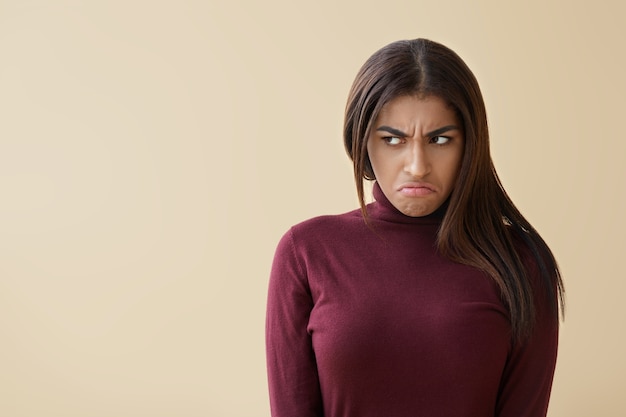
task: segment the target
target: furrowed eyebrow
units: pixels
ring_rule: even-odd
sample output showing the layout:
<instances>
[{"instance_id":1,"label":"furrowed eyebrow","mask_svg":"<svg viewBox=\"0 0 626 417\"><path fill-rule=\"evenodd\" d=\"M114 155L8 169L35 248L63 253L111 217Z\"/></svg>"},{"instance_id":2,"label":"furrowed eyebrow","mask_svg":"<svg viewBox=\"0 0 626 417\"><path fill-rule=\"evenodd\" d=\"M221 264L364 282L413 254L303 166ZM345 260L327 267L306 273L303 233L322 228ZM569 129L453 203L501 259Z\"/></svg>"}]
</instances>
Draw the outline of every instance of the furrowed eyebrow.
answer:
<instances>
[{"instance_id":1,"label":"furrowed eyebrow","mask_svg":"<svg viewBox=\"0 0 626 417\"><path fill-rule=\"evenodd\" d=\"M375 130L379 131L383 131L403 138L408 136L407 134L397 129L384 125L379 127Z\"/></svg>"},{"instance_id":2,"label":"furrowed eyebrow","mask_svg":"<svg viewBox=\"0 0 626 417\"><path fill-rule=\"evenodd\" d=\"M430 137L436 136L451 130L460 130L456 125L448 125L443 127L439 128L427 133L425 136ZM382 131L387 132L393 135L404 138L408 136L407 134L397 129L393 128L389 126L384 125L377 128L376 131Z\"/></svg>"},{"instance_id":3,"label":"furrowed eyebrow","mask_svg":"<svg viewBox=\"0 0 626 417\"><path fill-rule=\"evenodd\" d=\"M458 126L452 125L448 125L434 130L426 134L427 137L434 137L451 130L459 130Z\"/></svg>"}]
</instances>

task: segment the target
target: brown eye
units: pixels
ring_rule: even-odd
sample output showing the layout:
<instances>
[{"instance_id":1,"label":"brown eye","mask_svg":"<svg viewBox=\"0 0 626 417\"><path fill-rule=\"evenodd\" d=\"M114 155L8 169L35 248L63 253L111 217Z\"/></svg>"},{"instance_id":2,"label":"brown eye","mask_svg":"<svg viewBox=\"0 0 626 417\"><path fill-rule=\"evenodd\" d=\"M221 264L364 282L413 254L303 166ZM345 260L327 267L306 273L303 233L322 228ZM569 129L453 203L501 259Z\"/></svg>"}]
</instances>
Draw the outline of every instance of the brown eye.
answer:
<instances>
[{"instance_id":1,"label":"brown eye","mask_svg":"<svg viewBox=\"0 0 626 417\"><path fill-rule=\"evenodd\" d=\"M402 142L401 138L397 137L389 136L388 137L384 137L383 140L389 145L398 145Z\"/></svg>"},{"instance_id":2,"label":"brown eye","mask_svg":"<svg viewBox=\"0 0 626 417\"><path fill-rule=\"evenodd\" d=\"M451 140L451 138L444 136L436 136L432 138L431 138L430 142L439 145L443 145L447 143Z\"/></svg>"}]
</instances>

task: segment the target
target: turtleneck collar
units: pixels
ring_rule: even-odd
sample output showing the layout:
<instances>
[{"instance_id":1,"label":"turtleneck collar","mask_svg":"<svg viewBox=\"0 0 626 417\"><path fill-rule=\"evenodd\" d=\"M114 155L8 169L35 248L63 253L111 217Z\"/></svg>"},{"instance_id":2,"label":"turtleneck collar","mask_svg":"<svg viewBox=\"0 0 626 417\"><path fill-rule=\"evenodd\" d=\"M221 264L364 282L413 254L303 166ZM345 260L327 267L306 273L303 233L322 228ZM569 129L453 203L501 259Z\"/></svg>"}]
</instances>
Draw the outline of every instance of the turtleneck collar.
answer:
<instances>
[{"instance_id":1,"label":"turtleneck collar","mask_svg":"<svg viewBox=\"0 0 626 417\"><path fill-rule=\"evenodd\" d=\"M396 223L413 224L440 224L447 209L448 203L447 201L434 212L428 215L419 217L414 217L408 216L399 211L387 198L384 194L378 183L374 181L373 192L374 202L367 205L367 211L370 217L374 219Z\"/></svg>"}]
</instances>

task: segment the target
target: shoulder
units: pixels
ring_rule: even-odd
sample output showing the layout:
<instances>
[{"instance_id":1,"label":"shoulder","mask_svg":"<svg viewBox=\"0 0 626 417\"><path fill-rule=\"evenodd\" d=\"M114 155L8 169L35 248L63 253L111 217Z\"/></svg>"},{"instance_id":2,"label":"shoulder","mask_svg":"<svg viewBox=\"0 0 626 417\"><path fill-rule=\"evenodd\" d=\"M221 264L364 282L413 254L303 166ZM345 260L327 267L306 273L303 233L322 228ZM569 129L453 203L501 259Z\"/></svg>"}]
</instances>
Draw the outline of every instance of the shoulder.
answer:
<instances>
[{"instance_id":1,"label":"shoulder","mask_svg":"<svg viewBox=\"0 0 626 417\"><path fill-rule=\"evenodd\" d=\"M281 254L289 253L296 257L328 250L346 239L350 240L366 231L367 227L359 209L348 212L339 214L317 216L298 223L290 227L283 235L278 244L277 254Z\"/></svg>"},{"instance_id":2,"label":"shoulder","mask_svg":"<svg viewBox=\"0 0 626 417\"><path fill-rule=\"evenodd\" d=\"M535 276L543 274L547 274L549 269L553 269L553 266L550 266L550 260L554 258L549 248L541 238L535 233L519 228L513 228L509 226L511 233L513 244L518 256L530 275Z\"/></svg>"},{"instance_id":3,"label":"shoulder","mask_svg":"<svg viewBox=\"0 0 626 417\"><path fill-rule=\"evenodd\" d=\"M535 306L540 314L549 314L555 317L557 324L559 315L559 305L562 301L562 283L559 269L551 250L539 235L534 231L529 231L522 229L512 236L515 248L526 273L526 277L530 284L533 292L533 296L535 300Z\"/></svg>"},{"instance_id":4,"label":"shoulder","mask_svg":"<svg viewBox=\"0 0 626 417\"><path fill-rule=\"evenodd\" d=\"M317 216L301 222L294 225L289 229L288 233L298 240L302 239L309 240L317 238L328 238L360 229L366 226L362 216L360 210L353 210L342 214L326 215Z\"/></svg>"},{"instance_id":5,"label":"shoulder","mask_svg":"<svg viewBox=\"0 0 626 417\"><path fill-rule=\"evenodd\" d=\"M274 254L274 259L272 264L271 281L291 282L292 277L296 277L294 281L300 282L307 279L308 271L312 265L325 262L336 254L339 248L350 246L349 242L354 239L357 228L367 228L358 209L344 214L318 216L298 223L289 228L283 235L279 241Z\"/></svg>"}]
</instances>

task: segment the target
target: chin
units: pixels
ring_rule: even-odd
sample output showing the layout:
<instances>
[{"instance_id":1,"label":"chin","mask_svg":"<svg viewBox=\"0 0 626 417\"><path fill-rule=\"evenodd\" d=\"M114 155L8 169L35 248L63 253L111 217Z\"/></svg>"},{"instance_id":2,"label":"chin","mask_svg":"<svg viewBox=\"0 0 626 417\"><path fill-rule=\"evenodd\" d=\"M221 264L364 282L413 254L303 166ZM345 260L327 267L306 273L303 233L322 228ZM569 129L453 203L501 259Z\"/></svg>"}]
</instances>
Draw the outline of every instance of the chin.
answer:
<instances>
[{"instance_id":1,"label":"chin","mask_svg":"<svg viewBox=\"0 0 626 417\"><path fill-rule=\"evenodd\" d=\"M431 212L404 212L402 213L409 217L423 217L433 213Z\"/></svg>"},{"instance_id":2,"label":"chin","mask_svg":"<svg viewBox=\"0 0 626 417\"><path fill-rule=\"evenodd\" d=\"M399 211L405 215L411 217L421 217L426 216L433 213L436 210L431 208L420 205L412 205L410 206L405 206L404 208L400 208Z\"/></svg>"}]
</instances>

